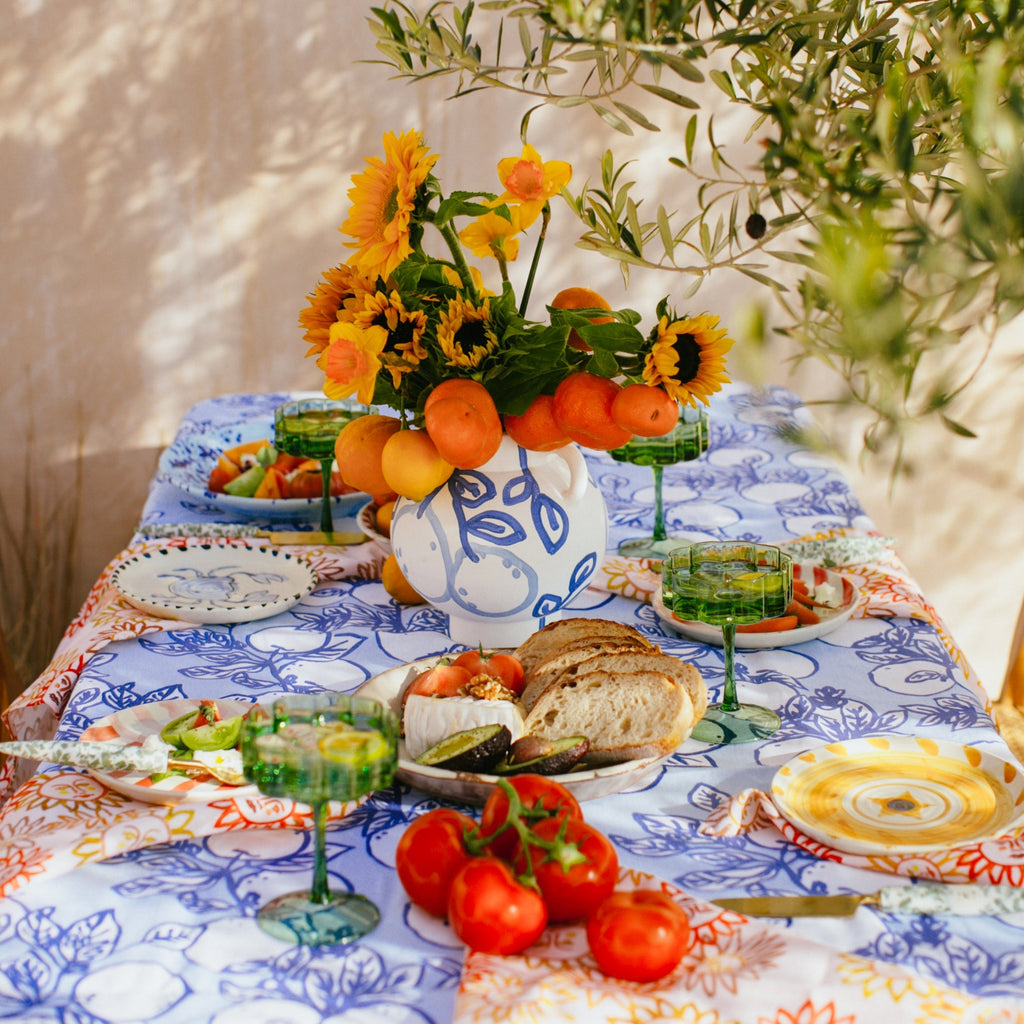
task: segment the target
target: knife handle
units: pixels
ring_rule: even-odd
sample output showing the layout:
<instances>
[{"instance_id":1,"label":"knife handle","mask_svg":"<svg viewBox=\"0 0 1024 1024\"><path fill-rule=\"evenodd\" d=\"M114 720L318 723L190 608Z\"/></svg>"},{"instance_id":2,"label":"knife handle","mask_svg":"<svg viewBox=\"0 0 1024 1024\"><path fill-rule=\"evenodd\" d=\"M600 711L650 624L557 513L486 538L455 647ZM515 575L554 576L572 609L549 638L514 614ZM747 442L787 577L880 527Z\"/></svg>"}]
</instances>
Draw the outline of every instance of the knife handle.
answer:
<instances>
[{"instance_id":1,"label":"knife handle","mask_svg":"<svg viewBox=\"0 0 1024 1024\"><path fill-rule=\"evenodd\" d=\"M977 884L935 884L923 883L899 887L882 888L878 893L878 909L896 914L979 916L1024 912L1024 890L1012 886Z\"/></svg>"}]
</instances>

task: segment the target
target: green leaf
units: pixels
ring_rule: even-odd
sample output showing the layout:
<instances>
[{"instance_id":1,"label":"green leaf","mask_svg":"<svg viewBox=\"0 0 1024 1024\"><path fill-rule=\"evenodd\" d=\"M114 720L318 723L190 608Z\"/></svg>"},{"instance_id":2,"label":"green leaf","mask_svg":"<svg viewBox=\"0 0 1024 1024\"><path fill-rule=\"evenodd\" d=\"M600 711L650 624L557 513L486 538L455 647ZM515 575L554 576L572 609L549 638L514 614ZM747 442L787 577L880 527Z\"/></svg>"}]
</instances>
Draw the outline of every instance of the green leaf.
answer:
<instances>
[{"instance_id":1,"label":"green leaf","mask_svg":"<svg viewBox=\"0 0 1024 1024\"><path fill-rule=\"evenodd\" d=\"M641 88L650 93L668 101L678 106L694 109L700 109L700 104L695 100L663 87L647 83L639 83Z\"/></svg>"},{"instance_id":2,"label":"green leaf","mask_svg":"<svg viewBox=\"0 0 1024 1024\"><path fill-rule=\"evenodd\" d=\"M614 101L615 107L637 124L646 129L657 132L660 131L659 127L648 119L641 111L625 103L618 101Z\"/></svg>"},{"instance_id":3,"label":"green leaf","mask_svg":"<svg viewBox=\"0 0 1024 1024\"><path fill-rule=\"evenodd\" d=\"M948 429L960 436L971 438L976 438L978 435L967 427L953 420L944 414L940 414L941 420Z\"/></svg>"}]
</instances>

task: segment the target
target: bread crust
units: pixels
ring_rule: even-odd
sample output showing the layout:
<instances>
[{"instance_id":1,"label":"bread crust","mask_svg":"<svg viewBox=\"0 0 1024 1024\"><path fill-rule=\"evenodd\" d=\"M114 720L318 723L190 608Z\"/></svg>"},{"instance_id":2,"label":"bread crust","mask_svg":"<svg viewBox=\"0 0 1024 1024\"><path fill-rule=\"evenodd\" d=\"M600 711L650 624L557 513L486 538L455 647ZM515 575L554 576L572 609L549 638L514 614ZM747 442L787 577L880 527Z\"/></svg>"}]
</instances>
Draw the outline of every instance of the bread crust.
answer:
<instances>
[{"instance_id":1,"label":"bread crust","mask_svg":"<svg viewBox=\"0 0 1024 1024\"><path fill-rule=\"evenodd\" d=\"M639 631L625 623L614 620L585 617L576 617L554 621L531 635L513 652L523 665L524 674L528 675L535 665L570 643L585 640L595 640L601 638L616 638L633 640L643 646L655 647Z\"/></svg>"}]
</instances>

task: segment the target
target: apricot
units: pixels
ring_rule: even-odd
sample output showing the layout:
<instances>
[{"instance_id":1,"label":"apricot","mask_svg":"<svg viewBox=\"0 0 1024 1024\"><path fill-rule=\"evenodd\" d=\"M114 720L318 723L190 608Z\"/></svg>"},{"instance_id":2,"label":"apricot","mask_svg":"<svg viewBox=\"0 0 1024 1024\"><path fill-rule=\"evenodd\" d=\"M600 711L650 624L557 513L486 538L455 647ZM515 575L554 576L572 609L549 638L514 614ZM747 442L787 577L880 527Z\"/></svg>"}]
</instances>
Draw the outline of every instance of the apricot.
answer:
<instances>
[{"instance_id":1,"label":"apricot","mask_svg":"<svg viewBox=\"0 0 1024 1024\"><path fill-rule=\"evenodd\" d=\"M487 389L477 381L469 379L451 379L441 383L431 391L424 406L424 425L443 459L458 469L473 469L487 462L496 452L500 444L503 431L501 418Z\"/></svg>"},{"instance_id":2,"label":"apricot","mask_svg":"<svg viewBox=\"0 0 1024 1024\"><path fill-rule=\"evenodd\" d=\"M446 481L454 471L455 467L442 458L428 432L424 430L402 429L390 436L382 449L381 466L388 487L402 497L415 501L420 501Z\"/></svg>"},{"instance_id":3,"label":"apricot","mask_svg":"<svg viewBox=\"0 0 1024 1024\"><path fill-rule=\"evenodd\" d=\"M392 490L383 475L381 462L383 449L389 439L402 428L401 421L396 417L370 413L353 419L342 428L335 443L335 455L340 472L345 483L356 490L374 494Z\"/></svg>"},{"instance_id":4,"label":"apricot","mask_svg":"<svg viewBox=\"0 0 1024 1024\"><path fill-rule=\"evenodd\" d=\"M589 372L579 372L566 377L558 386L554 394L553 413L559 428L573 441L583 446L599 450L609 450L620 447L631 439L633 433L617 425L612 417L612 404L622 387L612 380Z\"/></svg>"},{"instance_id":5,"label":"apricot","mask_svg":"<svg viewBox=\"0 0 1024 1024\"><path fill-rule=\"evenodd\" d=\"M613 400L611 412L613 419L617 425L641 437L653 437L667 435L678 422L679 412L678 404L663 388L634 382L623 387Z\"/></svg>"},{"instance_id":6,"label":"apricot","mask_svg":"<svg viewBox=\"0 0 1024 1024\"><path fill-rule=\"evenodd\" d=\"M573 442L558 424L554 415L554 400L552 395L541 394L537 397L521 415L506 415L505 420L505 432L521 447L535 451L545 451L557 449Z\"/></svg>"},{"instance_id":7,"label":"apricot","mask_svg":"<svg viewBox=\"0 0 1024 1024\"><path fill-rule=\"evenodd\" d=\"M382 583L387 593L397 602L412 605L425 603L425 599L411 586L403 574L394 554L390 554L385 560L382 566Z\"/></svg>"},{"instance_id":8,"label":"apricot","mask_svg":"<svg viewBox=\"0 0 1024 1024\"><path fill-rule=\"evenodd\" d=\"M579 286L574 286L562 290L555 296L550 305L560 309L578 309L597 308L611 310L611 306L603 296L591 289ZM593 350L575 330L571 329L567 341L569 347L582 351L588 352ZM610 317L589 317L592 324L600 324L612 322L614 318Z\"/></svg>"}]
</instances>

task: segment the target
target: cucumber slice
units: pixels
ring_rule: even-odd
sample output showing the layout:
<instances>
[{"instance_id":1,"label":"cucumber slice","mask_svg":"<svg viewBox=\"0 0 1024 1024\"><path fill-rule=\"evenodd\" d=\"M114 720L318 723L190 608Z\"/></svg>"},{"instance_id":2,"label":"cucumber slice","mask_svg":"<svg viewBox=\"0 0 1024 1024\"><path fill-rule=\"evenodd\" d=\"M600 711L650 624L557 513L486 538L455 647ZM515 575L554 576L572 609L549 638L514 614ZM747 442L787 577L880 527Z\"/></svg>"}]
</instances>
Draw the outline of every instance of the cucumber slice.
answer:
<instances>
[{"instance_id":1,"label":"cucumber slice","mask_svg":"<svg viewBox=\"0 0 1024 1024\"><path fill-rule=\"evenodd\" d=\"M252 497L263 480L266 472L263 466L257 464L224 485L225 492L234 496L245 497Z\"/></svg>"},{"instance_id":2,"label":"cucumber slice","mask_svg":"<svg viewBox=\"0 0 1024 1024\"><path fill-rule=\"evenodd\" d=\"M416 763L425 766L442 768L450 770L477 773L489 771L505 757L511 742L511 733L506 725L491 723L455 733L432 746L416 759Z\"/></svg>"},{"instance_id":3,"label":"cucumber slice","mask_svg":"<svg viewBox=\"0 0 1024 1024\"><path fill-rule=\"evenodd\" d=\"M209 751L229 749L237 745L240 735L243 716L239 715L182 732L180 738L182 746L192 750Z\"/></svg>"}]
</instances>

